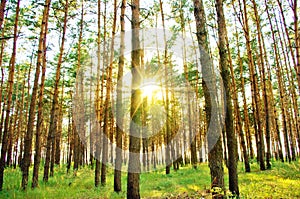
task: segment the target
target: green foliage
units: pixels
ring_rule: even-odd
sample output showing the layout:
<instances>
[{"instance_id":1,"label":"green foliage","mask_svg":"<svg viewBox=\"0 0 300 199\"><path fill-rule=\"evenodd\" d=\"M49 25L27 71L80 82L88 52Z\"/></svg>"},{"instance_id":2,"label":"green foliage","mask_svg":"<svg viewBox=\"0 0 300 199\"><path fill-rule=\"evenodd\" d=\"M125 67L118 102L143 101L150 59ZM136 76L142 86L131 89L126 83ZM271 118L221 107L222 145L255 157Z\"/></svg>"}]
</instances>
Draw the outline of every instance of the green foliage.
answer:
<instances>
[{"instance_id":1,"label":"green foliage","mask_svg":"<svg viewBox=\"0 0 300 199\"><path fill-rule=\"evenodd\" d=\"M40 177L39 188L32 190L29 186L27 191L23 192L20 187L21 181L21 170L9 168L5 170L4 189L0 194L0 198L126 198L126 173L122 174L122 192L118 194L113 191L113 170L109 168L107 176L107 186L94 188L94 171L89 167L79 169L76 178L71 171L68 175L65 166L55 167L55 176L49 179L48 184L42 181L43 166L40 170ZM252 173L245 173L243 170L243 164L239 163L239 183L241 198L300 198L300 162L284 163L274 161L272 164L272 170L262 171L259 170L259 165L255 163L251 163ZM200 164L198 170L191 169L191 167L186 167L180 168L177 172L173 172L169 175L165 175L164 169L142 174L140 188L142 198L192 198L207 197L211 196L210 179L208 164ZM231 198L236 198L226 189L226 197ZM228 173L225 169L225 184L228 184ZM220 190L223 194L224 190Z\"/></svg>"}]
</instances>

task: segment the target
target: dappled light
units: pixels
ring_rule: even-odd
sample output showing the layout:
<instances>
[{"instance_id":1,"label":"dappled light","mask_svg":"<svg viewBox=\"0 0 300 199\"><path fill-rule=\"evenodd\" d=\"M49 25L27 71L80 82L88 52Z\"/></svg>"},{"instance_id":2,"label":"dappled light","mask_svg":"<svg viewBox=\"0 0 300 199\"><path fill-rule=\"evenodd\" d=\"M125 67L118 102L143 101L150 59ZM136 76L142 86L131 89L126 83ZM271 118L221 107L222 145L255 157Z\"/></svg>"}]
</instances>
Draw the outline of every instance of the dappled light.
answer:
<instances>
[{"instance_id":1,"label":"dappled light","mask_svg":"<svg viewBox=\"0 0 300 199\"><path fill-rule=\"evenodd\" d=\"M0 198L126 198L130 199L151 198L300 198L300 52L300 22L299 17L300 3L296 0L227 0L153 0L93 0L89 1L79 0L1 0L0 7L0 160Z\"/></svg>"}]
</instances>

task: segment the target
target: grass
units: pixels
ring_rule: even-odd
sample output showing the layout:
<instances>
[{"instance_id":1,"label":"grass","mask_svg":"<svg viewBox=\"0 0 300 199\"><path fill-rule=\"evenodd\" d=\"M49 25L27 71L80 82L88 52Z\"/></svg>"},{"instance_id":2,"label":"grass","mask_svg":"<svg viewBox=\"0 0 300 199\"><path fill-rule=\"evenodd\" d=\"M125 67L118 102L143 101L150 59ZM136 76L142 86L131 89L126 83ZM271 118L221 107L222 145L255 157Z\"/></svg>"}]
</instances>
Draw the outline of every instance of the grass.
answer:
<instances>
[{"instance_id":1,"label":"grass","mask_svg":"<svg viewBox=\"0 0 300 199\"><path fill-rule=\"evenodd\" d=\"M0 198L79 198L126 198L126 174L122 174L122 192L118 194L113 192L113 170L108 168L107 181L107 185L104 187L101 186L97 188L94 187L94 171L87 167L79 170L76 177L71 173L67 174L65 166L59 168L55 168L55 175L49 179L48 183L45 183L40 179L39 188L32 190L30 184L26 192L20 190L21 178L21 173L19 169L14 170L8 167L5 171L4 185L3 190L0 194ZM252 173L245 173L242 164L239 165L239 187L242 198L300 198L300 161L288 163L273 162L271 170L263 171L259 171L259 166L255 163L251 164ZM198 198L202 195L207 195L204 191L210 187L210 173L207 164L201 164L196 171L187 166L182 168L178 172L171 171L171 175L165 175L164 169L148 173L141 174L140 185L141 198L172 198L178 196L189 198L192 197ZM228 176L227 169L225 169L225 182L228 186ZM39 178L42 179L42 167Z\"/></svg>"}]
</instances>

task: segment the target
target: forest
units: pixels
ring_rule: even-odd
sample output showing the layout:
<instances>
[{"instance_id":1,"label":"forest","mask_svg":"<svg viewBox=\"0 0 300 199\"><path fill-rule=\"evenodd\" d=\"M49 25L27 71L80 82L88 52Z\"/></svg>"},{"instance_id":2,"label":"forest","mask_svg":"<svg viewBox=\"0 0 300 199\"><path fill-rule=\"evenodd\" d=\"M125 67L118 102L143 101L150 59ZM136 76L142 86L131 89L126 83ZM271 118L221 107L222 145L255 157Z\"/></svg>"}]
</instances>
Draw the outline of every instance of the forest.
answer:
<instances>
[{"instance_id":1,"label":"forest","mask_svg":"<svg viewBox=\"0 0 300 199\"><path fill-rule=\"evenodd\" d=\"M0 0L0 64L1 68L0 91L0 198L180 198L300 198L300 24L299 20L300 8L298 0L111 0Z\"/></svg>"}]
</instances>

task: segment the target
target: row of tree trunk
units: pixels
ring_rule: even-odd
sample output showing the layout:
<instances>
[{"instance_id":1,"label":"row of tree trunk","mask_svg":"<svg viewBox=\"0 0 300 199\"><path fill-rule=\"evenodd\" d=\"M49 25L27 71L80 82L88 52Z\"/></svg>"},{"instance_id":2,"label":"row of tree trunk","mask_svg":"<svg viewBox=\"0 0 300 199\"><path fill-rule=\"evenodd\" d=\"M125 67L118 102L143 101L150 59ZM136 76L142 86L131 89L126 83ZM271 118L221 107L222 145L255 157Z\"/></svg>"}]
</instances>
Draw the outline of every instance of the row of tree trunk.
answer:
<instances>
[{"instance_id":1,"label":"row of tree trunk","mask_svg":"<svg viewBox=\"0 0 300 199\"><path fill-rule=\"evenodd\" d=\"M206 150L207 158L209 162L212 186L224 188L223 159L229 171L229 188L232 193L239 195L237 167L238 158L244 161L245 172L250 172L250 159L257 157L261 170L271 169L271 161L273 157L283 162L295 161L300 149L300 125L299 108L300 78L300 41L297 12L297 1L291 1L294 29L290 32L282 2L266 0L262 2L240 0L231 2L235 23L235 44L228 35L222 0L216 0L215 7L219 54L211 56L207 23L204 4L201 0L193 0L197 45L201 53L196 66L201 68L202 75L196 71L196 78L191 78L192 69L188 68L188 62L186 58L186 47L184 47L182 65L185 80L195 87L196 97L186 94L187 109L180 112L187 115L188 121L181 142L172 142L180 122L177 112L172 89L168 83L173 72L172 56L168 49L168 42L164 31L164 49L161 61L158 53L157 58L164 71L165 92L163 102L165 113L165 126L162 137L155 139L141 138L136 136L142 134L143 129L136 128L135 124L151 125L155 128L155 121L147 121L148 99L141 103L142 92L139 88L143 79L142 75L145 68L143 48L139 30L141 25L139 0L133 0L129 4L122 0L120 20L121 33L120 52L118 56L118 64L115 64L114 38L117 30L117 0L113 1L114 11L110 35L108 32L107 7L108 2L104 1L104 14L101 9L102 1L97 2L97 71L90 71L96 75L96 99L94 108L90 108L90 112L95 111L97 121L95 125L90 119L89 131L87 131L85 109L86 98L83 72L86 68L82 66L84 42L85 14L84 1L80 2L76 65L77 77L74 95L70 97L77 102L67 116L64 112L64 86L61 79L70 10L68 0L62 2L63 12L60 34L61 42L56 66L49 113L49 117L45 117L45 91L47 60L47 37L51 6L51 0L45 0L38 42L33 84L31 89L30 75L34 65L32 61L28 70L22 73L20 69L16 67L17 45L19 29L20 1L16 2L12 50L8 69L8 78L4 77L3 61L5 41L1 39L1 55L0 60L2 73L0 106L1 112L0 136L1 144L0 173L0 190L2 190L5 166L20 165L22 173L22 190L28 187L29 169L33 162L32 188L38 187L40 160L45 161L43 179L46 183L49 177L54 175L54 165L66 161L68 172L73 162L74 175L81 166L89 163L95 171L95 186L105 186L107 162L115 163L114 182L114 191L121 192L122 163L128 164L127 198L140 198L139 189L139 180L142 163L146 171L152 165L155 169L158 164L165 164L168 175L173 162L174 170L179 169L179 162L191 163L196 170L198 162L205 159L202 150ZM124 97L122 92L125 61L124 51L125 47L125 13L127 3L131 8L132 48L131 57L132 89L130 100L130 118L129 135L124 135L125 124L123 111L124 107ZM178 5L180 30L184 45L187 29L184 10L185 2L181 0ZM3 39L6 27L5 16L6 1L2 0L0 10L0 27ZM215 67L207 62L207 57L218 59L223 87L220 91L218 87L219 82ZM164 144L168 147L160 157L149 157L151 153ZM113 88L117 81L116 112L116 125L113 116ZM162 28L167 29L163 2L159 0ZM66 142L62 142L63 120L66 116L68 120ZM261 15L262 9L266 10L267 22L263 21ZM190 148L184 154L174 161L182 149ZM116 142L117 149L109 148L109 141ZM114 66L118 65L116 82L113 75ZM270 35L263 27L266 22L270 28ZM224 101L218 96L221 91L227 97ZM64 155L60 147L64 145L68 147ZM214 113L214 107L221 107L222 111ZM129 156L122 154L123 149L128 149ZM202 98L205 102L204 108L199 105ZM25 77L20 85L22 75L27 76L27 86ZM142 149L144 155L141 161L139 154ZM112 40L106 39L109 34ZM252 98L249 105L248 97ZM266 40L272 43L268 46ZM90 135L90 140L85 139Z\"/></svg>"}]
</instances>

